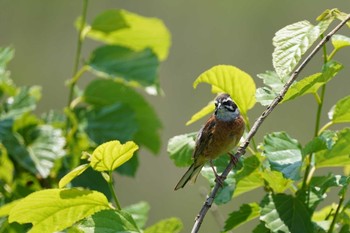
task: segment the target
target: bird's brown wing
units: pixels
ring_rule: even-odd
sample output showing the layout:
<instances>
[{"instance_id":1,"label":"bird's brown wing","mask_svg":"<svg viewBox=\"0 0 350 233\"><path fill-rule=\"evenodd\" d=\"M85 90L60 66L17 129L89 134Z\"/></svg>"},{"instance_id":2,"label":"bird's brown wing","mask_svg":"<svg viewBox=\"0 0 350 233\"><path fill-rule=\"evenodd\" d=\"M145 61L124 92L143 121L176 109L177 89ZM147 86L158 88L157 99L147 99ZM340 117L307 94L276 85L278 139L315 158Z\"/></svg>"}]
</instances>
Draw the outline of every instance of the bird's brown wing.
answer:
<instances>
[{"instance_id":1,"label":"bird's brown wing","mask_svg":"<svg viewBox=\"0 0 350 233\"><path fill-rule=\"evenodd\" d=\"M212 139L213 131L214 126L215 128L215 120L214 118L210 118L206 123L199 131L197 135L197 137L194 151L193 156L194 160L195 160L203 153L205 149L208 145Z\"/></svg>"}]
</instances>

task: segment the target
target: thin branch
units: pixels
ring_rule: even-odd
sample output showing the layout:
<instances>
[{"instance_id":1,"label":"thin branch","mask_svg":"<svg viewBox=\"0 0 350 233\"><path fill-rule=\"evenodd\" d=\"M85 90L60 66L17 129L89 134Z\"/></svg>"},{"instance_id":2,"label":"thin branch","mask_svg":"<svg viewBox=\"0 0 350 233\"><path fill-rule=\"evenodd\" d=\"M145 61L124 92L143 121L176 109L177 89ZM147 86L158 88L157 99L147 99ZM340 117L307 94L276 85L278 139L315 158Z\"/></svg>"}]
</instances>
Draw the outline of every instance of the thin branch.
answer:
<instances>
[{"instance_id":1,"label":"thin branch","mask_svg":"<svg viewBox=\"0 0 350 233\"><path fill-rule=\"evenodd\" d=\"M240 158L241 156L245 154L246 149L259 128L265 119L274 109L283 98L291 85L296 79L299 74L313 57L323 46L346 22L350 20L350 14L319 42L319 43L303 61L294 71L289 79L279 94L260 116L255 122L248 134L245 140L238 149L235 155L236 158ZM210 208L220 188L220 184L217 182L209 195L203 205L198 215L197 216L193 227L191 233L197 233L199 230L207 212ZM225 179L234 166L232 159L222 174L222 178Z\"/></svg>"}]
</instances>

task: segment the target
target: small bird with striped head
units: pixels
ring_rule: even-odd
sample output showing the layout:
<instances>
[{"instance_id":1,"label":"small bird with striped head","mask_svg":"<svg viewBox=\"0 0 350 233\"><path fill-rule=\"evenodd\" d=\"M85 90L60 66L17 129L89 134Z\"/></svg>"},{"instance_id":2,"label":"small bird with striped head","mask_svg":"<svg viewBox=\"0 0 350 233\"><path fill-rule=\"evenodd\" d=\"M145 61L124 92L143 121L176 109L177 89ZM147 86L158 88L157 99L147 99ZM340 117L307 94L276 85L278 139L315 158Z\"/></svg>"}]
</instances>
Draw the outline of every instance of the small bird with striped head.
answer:
<instances>
[{"instance_id":1,"label":"small bird with striped head","mask_svg":"<svg viewBox=\"0 0 350 233\"><path fill-rule=\"evenodd\" d=\"M214 174L220 183L220 178L217 174L211 162L219 156L230 152L239 142L243 134L245 127L244 121L237 106L231 98L229 94L224 93L219 95L215 99L215 111L200 130L197 135L193 156L193 163L177 184L175 190L182 188L191 180L194 183L205 163L209 161L212 167Z\"/></svg>"}]
</instances>

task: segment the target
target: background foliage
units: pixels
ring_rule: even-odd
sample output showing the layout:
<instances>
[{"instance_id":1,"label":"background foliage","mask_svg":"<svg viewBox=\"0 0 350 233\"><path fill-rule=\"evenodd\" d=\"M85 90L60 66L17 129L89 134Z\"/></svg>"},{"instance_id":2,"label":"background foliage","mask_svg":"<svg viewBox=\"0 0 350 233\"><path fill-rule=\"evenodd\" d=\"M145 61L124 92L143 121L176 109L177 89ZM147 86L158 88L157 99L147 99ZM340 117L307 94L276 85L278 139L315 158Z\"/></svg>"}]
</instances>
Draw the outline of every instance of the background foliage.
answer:
<instances>
[{"instance_id":1,"label":"background foliage","mask_svg":"<svg viewBox=\"0 0 350 233\"><path fill-rule=\"evenodd\" d=\"M253 76L271 67L270 55L272 50L271 39L276 31L284 26L306 18L313 23L316 16L325 9L334 7L335 2L317 0L285 2L267 1L262 3L249 1L238 3L227 1L216 3L205 1L186 2L186 9L181 2L169 2L149 1L145 3L129 1L90 1L89 15L91 23L95 16L109 8L122 7L149 16L156 16L164 20L173 33L173 47L168 60L162 66L160 70L162 85L167 95L162 98L147 97L166 127L163 131L163 141L176 134L198 130L200 123L194 124L185 129L183 125L190 116L215 96L208 96L208 89L201 84L194 95L191 85L195 77L215 64L233 64L251 74L258 86L262 86L261 82ZM81 7L81 1L21 2L14 0L1 2L0 26L3 33L0 39L1 45L13 44L16 49L16 58L8 65L17 84L33 85L37 83L43 86L43 97L37 106L37 112L42 112L52 108L60 111L65 104L68 92L63 83L70 75L75 46L76 33L71 26ZM183 171L175 167L165 156L159 157L139 156L140 165L135 179L117 176L118 193L123 205L139 201L141 192L143 199L151 203L150 222L154 222L164 216L180 216L188 230L202 202L196 188L208 184L201 179L196 186L174 193L173 186ZM313 96L309 95L278 107L262 128L263 133L284 129L304 146L309 140L315 125L310 123L314 118L314 114L306 114L315 107ZM330 82L327 86L327 100L324 104L325 113L346 92L348 79L346 77L347 67L345 63L344 70L337 75L337 82ZM257 189L253 192L238 196L228 205L220 206L224 216L242 203L255 200L254 196L262 194L262 189ZM83 47L84 61L98 44L87 40ZM208 215L204 223L207 230L218 231L214 218ZM178 200L182 203L187 203L188 208L176 208L177 202L169 203L169 208L165 209L163 203L169 198ZM252 121L262 109L258 104L248 113ZM347 1L338 1L336 6L345 11L349 12ZM345 49L337 55L337 60L345 61L348 56ZM93 76L85 73L86 78L81 79L80 83L87 84ZM247 232L249 228L244 225L234 231ZM292 113L296 113L288 124L284 119ZM322 114L321 122L325 123L328 119L327 114ZM315 71L320 71L319 65L311 64ZM157 194L147 190L157 186ZM262 133L258 133L259 141L262 141ZM313 71L306 70L305 77ZM212 36L207 36L210 28ZM199 4L203 7L198 11ZM331 194L328 199L335 197ZM145 150L141 153L149 154ZM318 63L317 57L314 63Z\"/></svg>"}]
</instances>

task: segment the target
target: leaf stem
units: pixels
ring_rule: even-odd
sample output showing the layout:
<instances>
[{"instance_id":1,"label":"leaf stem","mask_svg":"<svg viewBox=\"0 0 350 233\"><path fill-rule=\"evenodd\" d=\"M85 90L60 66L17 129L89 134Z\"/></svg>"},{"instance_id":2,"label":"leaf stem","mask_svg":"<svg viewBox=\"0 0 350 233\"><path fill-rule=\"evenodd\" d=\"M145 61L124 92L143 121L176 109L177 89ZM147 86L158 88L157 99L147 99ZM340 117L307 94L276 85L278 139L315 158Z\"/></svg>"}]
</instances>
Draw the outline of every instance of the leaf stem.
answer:
<instances>
[{"instance_id":1,"label":"leaf stem","mask_svg":"<svg viewBox=\"0 0 350 233\"><path fill-rule=\"evenodd\" d=\"M114 184L113 179L113 172L111 171L110 170L108 174L109 176L109 181L107 182L108 184L109 189L115 203L117 207L117 210L121 210L121 207L115 191L113 185Z\"/></svg>"},{"instance_id":2,"label":"leaf stem","mask_svg":"<svg viewBox=\"0 0 350 233\"><path fill-rule=\"evenodd\" d=\"M342 195L340 198L337 208L334 214L334 216L329 229L328 232L328 233L332 233L335 225L336 224L336 220L343 202L344 202L345 196L346 195Z\"/></svg>"},{"instance_id":3,"label":"leaf stem","mask_svg":"<svg viewBox=\"0 0 350 233\"><path fill-rule=\"evenodd\" d=\"M73 69L72 81L70 87L68 102L67 106L69 107L72 100L73 100L74 92L75 85L77 80L74 78L77 76L79 65L81 54L82 46L84 38L83 33L84 28L86 23L87 10L88 6L88 0L83 0L83 7L81 19L81 23L78 34L77 42L77 46L75 56L75 61Z\"/></svg>"},{"instance_id":4,"label":"leaf stem","mask_svg":"<svg viewBox=\"0 0 350 233\"><path fill-rule=\"evenodd\" d=\"M319 135L328 128L333 125L333 122L331 121L327 123L319 130L318 135L319 133Z\"/></svg>"}]
</instances>

